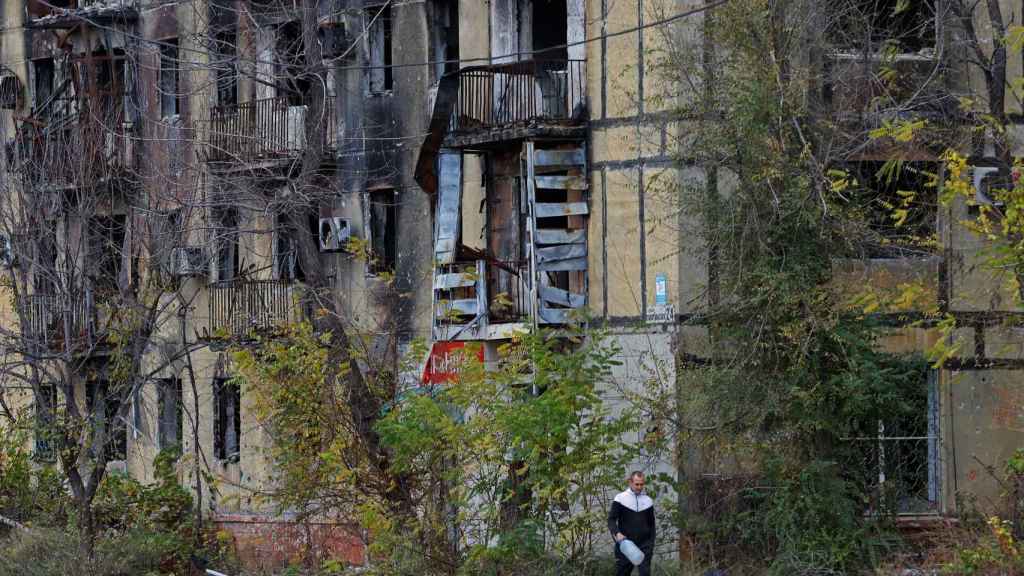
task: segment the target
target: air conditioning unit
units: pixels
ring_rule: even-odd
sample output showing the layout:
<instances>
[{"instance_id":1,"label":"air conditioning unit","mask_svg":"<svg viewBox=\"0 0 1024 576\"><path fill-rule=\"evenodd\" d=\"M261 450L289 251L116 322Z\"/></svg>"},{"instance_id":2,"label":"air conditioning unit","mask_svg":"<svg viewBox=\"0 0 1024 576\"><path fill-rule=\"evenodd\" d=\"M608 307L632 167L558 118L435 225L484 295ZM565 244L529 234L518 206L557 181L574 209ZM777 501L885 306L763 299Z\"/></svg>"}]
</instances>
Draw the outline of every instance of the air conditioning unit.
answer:
<instances>
[{"instance_id":1,"label":"air conditioning unit","mask_svg":"<svg viewBox=\"0 0 1024 576\"><path fill-rule=\"evenodd\" d=\"M330 217L326 218L321 218L319 222L319 240L321 252L336 252L345 250L347 244L351 236L351 224L348 219L337 217Z\"/></svg>"},{"instance_id":2,"label":"air conditioning unit","mask_svg":"<svg viewBox=\"0 0 1024 576\"><path fill-rule=\"evenodd\" d=\"M188 277L205 276L208 272L208 263L205 252L202 247L188 246L186 247L179 247L172 249L170 256L169 270L172 275L182 277Z\"/></svg>"},{"instance_id":3,"label":"air conditioning unit","mask_svg":"<svg viewBox=\"0 0 1024 576\"><path fill-rule=\"evenodd\" d=\"M973 166L973 184L975 195L975 201L978 205L999 206L1004 204L996 200L991 192L992 188L999 189L1009 189L1013 188L1013 182L1011 177L1007 171L1003 170L996 166Z\"/></svg>"}]
</instances>

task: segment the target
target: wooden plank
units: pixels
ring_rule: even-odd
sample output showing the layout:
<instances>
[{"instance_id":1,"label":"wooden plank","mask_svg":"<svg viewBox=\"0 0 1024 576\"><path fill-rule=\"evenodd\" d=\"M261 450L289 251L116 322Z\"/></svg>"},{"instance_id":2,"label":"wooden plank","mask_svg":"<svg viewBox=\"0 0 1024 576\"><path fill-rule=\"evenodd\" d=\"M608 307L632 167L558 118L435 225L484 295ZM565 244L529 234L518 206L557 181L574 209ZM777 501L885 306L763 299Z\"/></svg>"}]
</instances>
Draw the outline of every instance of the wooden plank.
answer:
<instances>
[{"instance_id":1,"label":"wooden plank","mask_svg":"<svg viewBox=\"0 0 1024 576\"><path fill-rule=\"evenodd\" d=\"M542 306L538 308L539 318L539 322L543 324L566 324L570 322L577 310L573 309L559 309L547 308Z\"/></svg>"},{"instance_id":2,"label":"wooden plank","mask_svg":"<svg viewBox=\"0 0 1024 576\"><path fill-rule=\"evenodd\" d=\"M538 264L539 271L545 272L568 271L582 271L587 270L587 259L584 257L567 260L560 260Z\"/></svg>"},{"instance_id":3,"label":"wooden plank","mask_svg":"<svg viewBox=\"0 0 1024 576\"><path fill-rule=\"evenodd\" d=\"M536 150L534 154L534 162L536 167L573 166L581 166L585 164L586 158L584 150L578 149L560 150Z\"/></svg>"},{"instance_id":4,"label":"wooden plank","mask_svg":"<svg viewBox=\"0 0 1024 576\"><path fill-rule=\"evenodd\" d=\"M542 189L560 189L583 190L587 189L587 182L583 177L577 176L535 176L534 180L537 188Z\"/></svg>"},{"instance_id":5,"label":"wooden plank","mask_svg":"<svg viewBox=\"0 0 1024 576\"><path fill-rule=\"evenodd\" d=\"M576 308L582 307L585 303L585 296L582 294L576 294L559 288L547 286L541 286L539 289L542 300L549 303Z\"/></svg>"},{"instance_id":6,"label":"wooden plank","mask_svg":"<svg viewBox=\"0 0 1024 576\"><path fill-rule=\"evenodd\" d=\"M439 274L434 277L434 290L445 290L449 289L474 286L477 280L473 274L461 273L451 273L447 274Z\"/></svg>"},{"instance_id":7,"label":"wooden plank","mask_svg":"<svg viewBox=\"0 0 1024 576\"><path fill-rule=\"evenodd\" d=\"M437 306L437 316L441 318L453 315L476 315L478 310L478 303L476 299L463 299L461 300L456 300L438 301Z\"/></svg>"},{"instance_id":8,"label":"wooden plank","mask_svg":"<svg viewBox=\"0 0 1024 576\"><path fill-rule=\"evenodd\" d=\"M558 217L580 215L584 215L588 214L589 210L586 202L573 202L569 203L535 203L535 214L537 218Z\"/></svg>"},{"instance_id":9,"label":"wooden plank","mask_svg":"<svg viewBox=\"0 0 1024 576\"><path fill-rule=\"evenodd\" d=\"M586 230L544 229L538 229L537 234L537 243L541 245L562 244L581 244L586 242Z\"/></svg>"},{"instance_id":10,"label":"wooden plank","mask_svg":"<svg viewBox=\"0 0 1024 576\"><path fill-rule=\"evenodd\" d=\"M543 264L548 262L581 258L585 258L587 254L587 246L578 244L567 244L563 245L558 245L536 249L538 262Z\"/></svg>"}]
</instances>

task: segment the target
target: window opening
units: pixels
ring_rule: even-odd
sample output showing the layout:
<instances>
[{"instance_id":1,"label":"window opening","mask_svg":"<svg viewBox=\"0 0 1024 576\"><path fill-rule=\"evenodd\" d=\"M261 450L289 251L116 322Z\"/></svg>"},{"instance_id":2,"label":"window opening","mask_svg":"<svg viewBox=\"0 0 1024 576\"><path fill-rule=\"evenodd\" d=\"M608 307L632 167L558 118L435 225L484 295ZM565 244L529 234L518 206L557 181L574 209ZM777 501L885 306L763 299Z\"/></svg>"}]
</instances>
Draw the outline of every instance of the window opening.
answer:
<instances>
[{"instance_id":1,"label":"window opening","mask_svg":"<svg viewBox=\"0 0 1024 576\"><path fill-rule=\"evenodd\" d=\"M938 166L933 162L897 162L865 161L848 166L847 171L855 185L848 195L849 201L847 207L853 211L853 216L864 225L860 250L870 258L897 258L923 254L928 250L926 241L932 238L936 232L937 204L934 180Z\"/></svg>"},{"instance_id":2,"label":"window opening","mask_svg":"<svg viewBox=\"0 0 1024 576\"><path fill-rule=\"evenodd\" d=\"M392 25L390 4L383 7L374 7L368 8L365 14L367 25L366 35L369 54L369 93L374 94L380 94L393 90L392 47Z\"/></svg>"},{"instance_id":3,"label":"window opening","mask_svg":"<svg viewBox=\"0 0 1024 576\"><path fill-rule=\"evenodd\" d=\"M531 26L533 49L535 53L534 59L541 60L558 60L563 61L568 59L567 39L568 25L568 17L566 0L533 0L532 28Z\"/></svg>"},{"instance_id":4,"label":"window opening","mask_svg":"<svg viewBox=\"0 0 1024 576\"><path fill-rule=\"evenodd\" d=\"M840 49L850 49L871 54L881 53L890 45L900 54L916 53L934 48L936 36L936 19L934 2L930 0L843 0L835 4L836 9L832 29L828 35Z\"/></svg>"},{"instance_id":5,"label":"window opening","mask_svg":"<svg viewBox=\"0 0 1024 576\"><path fill-rule=\"evenodd\" d=\"M297 21L291 21L284 24L278 29L276 50L278 55L277 74L277 96L286 98L289 106L299 106L307 103L312 84L310 80L305 74L305 51L302 38L301 24Z\"/></svg>"},{"instance_id":6,"label":"window opening","mask_svg":"<svg viewBox=\"0 0 1024 576\"><path fill-rule=\"evenodd\" d=\"M302 282L306 281L306 276L302 266L300 253L301 247L299 234L306 233L318 238L319 230L319 223L310 214L307 219L308 231L297 231L289 221L288 214L279 214L276 219L275 250L275 266L276 274L279 279Z\"/></svg>"},{"instance_id":7,"label":"window opening","mask_svg":"<svg viewBox=\"0 0 1024 576\"><path fill-rule=\"evenodd\" d=\"M217 280L222 282L233 280L239 275L240 267L238 219L237 211L232 208L215 208L213 217L215 234Z\"/></svg>"},{"instance_id":8,"label":"window opening","mask_svg":"<svg viewBox=\"0 0 1024 576\"><path fill-rule=\"evenodd\" d=\"M52 58L47 58L33 61L34 76L34 105L37 113L52 96L54 89L54 77L55 75L54 62Z\"/></svg>"},{"instance_id":9,"label":"window opening","mask_svg":"<svg viewBox=\"0 0 1024 576\"><path fill-rule=\"evenodd\" d=\"M96 216L90 218L88 230L90 253L90 269L93 279L93 287L100 293L115 293L119 287L119 279L122 269L123 248L126 236L126 216L122 215Z\"/></svg>"},{"instance_id":10,"label":"window opening","mask_svg":"<svg viewBox=\"0 0 1024 576\"><path fill-rule=\"evenodd\" d=\"M52 427L57 416L57 394L56 387L51 384L40 385L40 392L45 400L45 404L36 401L34 408L36 425L34 437L33 455L38 461L54 461L56 454L51 439Z\"/></svg>"},{"instance_id":11,"label":"window opening","mask_svg":"<svg viewBox=\"0 0 1024 576\"><path fill-rule=\"evenodd\" d=\"M229 2L215 0L211 5L211 38L213 45L212 52L215 56L214 66L217 86L217 106L237 106L237 87L238 81L237 68L237 20Z\"/></svg>"},{"instance_id":12,"label":"window opening","mask_svg":"<svg viewBox=\"0 0 1024 576\"><path fill-rule=\"evenodd\" d=\"M165 378L157 381L158 419L158 444L161 449L180 445L182 438L182 420L181 416L182 398L182 384L180 378Z\"/></svg>"},{"instance_id":13,"label":"window opening","mask_svg":"<svg viewBox=\"0 0 1024 576\"><path fill-rule=\"evenodd\" d=\"M179 59L178 39L163 40L160 47L160 68L159 79L161 116L165 118L179 114L182 110L179 77L180 64Z\"/></svg>"},{"instance_id":14,"label":"window opening","mask_svg":"<svg viewBox=\"0 0 1024 576\"><path fill-rule=\"evenodd\" d=\"M377 274L394 271L397 253L397 205L394 190L387 189L370 191L370 224L372 256L370 264L370 274Z\"/></svg>"},{"instance_id":15,"label":"window opening","mask_svg":"<svg viewBox=\"0 0 1024 576\"><path fill-rule=\"evenodd\" d=\"M91 413L96 431L106 433L106 448L108 461L127 460L127 440L128 432L127 423L124 419L117 416L118 408L118 403L109 401L110 390L109 382L102 380L87 382L86 387L87 412Z\"/></svg>"},{"instance_id":16,"label":"window opening","mask_svg":"<svg viewBox=\"0 0 1024 576\"><path fill-rule=\"evenodd\" d=\"M238 385L227 378L215 378L213 384L216 407L215 428L215 455L219 460L238 461L240 449L240 389Z\"/></svg>"}]
</instances>

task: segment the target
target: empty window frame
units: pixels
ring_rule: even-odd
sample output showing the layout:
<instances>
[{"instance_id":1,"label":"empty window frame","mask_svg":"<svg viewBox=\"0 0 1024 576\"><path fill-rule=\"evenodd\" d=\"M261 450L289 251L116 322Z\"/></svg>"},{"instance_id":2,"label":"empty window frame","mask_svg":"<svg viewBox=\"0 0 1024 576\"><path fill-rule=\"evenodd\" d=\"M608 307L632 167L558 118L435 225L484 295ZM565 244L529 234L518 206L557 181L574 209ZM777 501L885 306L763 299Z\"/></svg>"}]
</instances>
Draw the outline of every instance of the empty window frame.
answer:
<instances>
[{"instance_id":1,"label":"empty window frame","mask_svg":"<svg viewBox=\"0 0 1024 576\"><path fill-rule=\"evenodd\" d=\"M160 67L159 76L160 106L161 116L165 118L180 114L182 110L179 77L181 67L179 57L178 38L163 40L160 44Z\"/></svg>"},{"instance_id":2,"label":"empty window frame","mask_svg":"<svg viewBox=\"0 0 1024 576\"><path fill-rule=\"evenodd\" d=\"M38 461L53 461L56 455L51 434L58 414L57 403L57 394L56 387L51 384L45 384L40 386L40 395L34 404L35 422L33 456Z\"/></svg>"},{"instance_id":3,"label":"empty window frame","mask_svg":"<svg viewBox=\"0 0 1024 576\"><path fill-rule=\"evenodd\" d=\"M841 0L830 5L834 8L828 23L826 35L837 48L872 54L880 53L891 47L897 53L908 54L934 49L936 37L935 0Z\"/></svg>"},{"instance_id":4,"label":"empty window frame","mask_svg":"<svg viewBox=\"0 0 1024 576\"><path fill-rule=\"evenodd\" d=\"M54 88L54 78L55 74L54 61L52 58L33 60L34 87L33 104L35 109L39 110L48 102L53 94Z\"/></svg>"},{"instance_id":5,"label":"empty window frame","mask_svg":"<svg viewBox=\"0 0 1024 576\"><path fill-rule=\"evenodd\" d=\"M277 31L276 45L277 65L277 95L287 99L288 106L298 106L307 104L309 97L309 93L313 85L306 73L305 50L303 42L301 24L297 21L290 21L280 26Z\"/></svg>"},{"instance_id":6,"label":"empty window frame","mask_svg":"<svg viewBox=\"0 0 1024 576\"><path fill-rule=\"evenodd\" d=\"M127 445L128 429L127 422L116 415L120 407L116 397L111 393L109 383L103 379L86 383L86 409L92 416L96 433L106 433L106 448L108 461L127 460Z\"/></svg>"},{"instance_id":7,"label":"empty window frame","mask_svg":"<svg viewBox=\"0 0 1024 576\"><path fill-rule=\"evenodd\" d=\"M238 212L232 208L217 207L213 209L212 218L213 222L214 244L216 252L216 281L225 282L233 280L238 276L240 269L240 253L238 222Z\"/></svg>"},{"instance_id":8,"label":"empty window frame","mask_svg":"<svg viewBox=\"0 0 1024 576\"><path fill-rule=\"evenodd\" d=\"M211 52L215 59L210 63L215 71L217 106L228 107L237 105L237 90L238 82L237 59L237 45L238 41L237 28L237 11L232 8L231 3L221 0L214 0L210 5L210 32Z\"/></svg>"},{"instance_id":9,"label":"empty window frame","mask_svg":"<svg viewBox=\"0 0 1024 576\"><path fill-rule=\"evenodd\" d=\"M213 383L213 390L215 407L214 430L214 447L215 457L220 460L237 462L239 458L241 429L240 424L240 389L238 384L227 378L214 378Z\"/></svg>"},{"instance_id":10,"label":"empty window frame","mask_svg":"<svg viewBox=\"0 0 1024 576\"><path fill-rule=\"evenodd\" d=\"M116 292L119 288L119 281L122 268L124 246L126 237L126 215L111 215L109 216L94 216L88 220L89 271L93 279L93 287L102 294Z\"/></svg>"},{"instance_id":11,"label":"empty window frame","mask_svg":"<svg viewBox=\"0 0 1024 576\"><path fill-rule=\"evenodd\" d=\"M393 90L392 47L392 27L391 10L390 5L371 7L367 9L364 16L366 23L366 36L369 66L368 71L368 91L372 94L382 94Z\"/></svg>"},{"instance_id":12,"label":"empty window frame","mask_svg":"<svg viewBox=\"0 0 1024 576\"><path fill-rule=\"evenodd\" d=\"M896 258L926 255L931 250L927 247L937 231L937 191L934 180L939 166L933 162L894 162L867 161L848 164L845 169L853 185L846 195L853 220L862 223L857 256L876 258Z\"/></svg>"},{"instance_id":13,"label":"empty window frame","mask_svg":"<svg viewBox=\"0 0 1024 576\"><path fill-rule=\"evenodd\" d=\"M180 378L165 378L157 380L158 424L158 446L162 449L181 445L182 439L182 384Z\"/></svg>"},{"instance_id":14,"label":"empty window frame","mask_svg":"<svg viewBox=\"0 0 1024 576\"><path fill-rule=\"evenodd\" d=\"M319 222L311 213L306 220L308 230L296 230L293 224L289 222L289 217L284 214L279 214L276 219L275 226L274 267L275 275L278 279L292 281L304 282L306 278L300 255L300 234L309 234L311 241L316 242L319 234Z\"/></svg>"},{"instance_id":15,"label":"empty window frame","mask_svg":"<svg viewBox=\"0 0 1024 576\"><path fill-rule=\"evenodd\" d=\"M378 274L394 271L397 258L397 205L395 191L391 189L369 191L369 210L371 257L368 265L370 274Z\"/></svg>"}]
</instances>

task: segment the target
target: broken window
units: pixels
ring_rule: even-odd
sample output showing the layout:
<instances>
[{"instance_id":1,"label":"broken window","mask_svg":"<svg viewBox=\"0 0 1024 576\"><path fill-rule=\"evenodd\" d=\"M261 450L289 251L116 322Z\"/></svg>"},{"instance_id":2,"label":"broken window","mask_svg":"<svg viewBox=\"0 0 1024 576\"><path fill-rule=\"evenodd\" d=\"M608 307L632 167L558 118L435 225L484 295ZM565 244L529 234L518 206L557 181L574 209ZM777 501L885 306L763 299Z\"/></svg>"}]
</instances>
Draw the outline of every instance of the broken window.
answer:
<instances>
[{"instance_id":1,"label":"broken window","mask_svg":"<svg viewBox=\"0 0 1024 576\"><path fill-rule=\"evenodd\" d=\"M889 46L898 53L914 53L935 48L936 22L935 6L933 0L841 0L833 5L835 10L827 35L839 49L850 49L871 54L883 53Z\"/></svg>"},{"instance_id":2,"label":"broken window","mask_svg":"<svg viewBox=\"0 0 1024 576\"><path fill-rule=\"evenodd\" d=\"M308 230L296 230L285 213L277 216L275 230L274 267L277 278L284 280L304 282L306 278L301 262L300 251L300 239L298 235L304 233L309 234L315 238L319 233L319 222L314 220L311 214L307 220Z\"/></svg>"},{"instance_id":3,"label":"broken window","mask_svg":"<svg viewBox=\"0 0 1024 576\"><path fill-rule=\"evenodd\" d=\"M213 382L213 388L215 404L214 435L214 451L216 459L237 462L239 458L240 446L240 387L229 378L215 378Z\"/></svg>"},{"instance_id":4,"label":"broken window","mask_svg":"<svg viewBox=\"0 0 1024 576\"><path fill-rule=\"evenodd\" d=\"M36 111L40 110L49 101L53 94L54 90L54 62L52 58L33 60L34 84L34 98L33 103Z\"/></svg>"},{"instance_id":5,"label":"broken window","mask_svg":"<svg viewBox=\"0 0 1024 576\"><path fill-rule=\"evenodd\" d=\"M313 88L310 79L306 74L305 53L302 35L301 23L297 21L292 21L284 24L278 29L276 49L277 55L277 96L286 98L289 106L299 106L307 103L309 91Z\"/></svg>"},{"instance_id":6,"label":"broken window","mask_svg":"<svg viewBox=\"0 0 1024 576\"><path fill-rule=\"evenodd\" d=\"M51 438L51 429L54 420L57 416L57 396L56 387L51 384L42 384L39 389L45 403L36 402L34 406L36 425L35 429L33 453L34 458L41 461L52 461L56 456Z\"/></svg>"},{"instance_id":7,"label":"broken window","mask_svg":"<svg viewBox=\"0 0 1024 576\"><path fill-rule=\"evenodd\" d=\"M181 94L179 82L179 73L180 67L178 43L178 38L161 41L160 49L160 71L159 79L161 116L165 118L181 114Z\"/></svg>"},{"instance_id":8,"label":"broken window","mask_svg":"<svg viewBox=\"0 0 1024 576\"><path fill-rule=\"evenodd\" d=\"M929 253L929 246L936 232L937 216L937 198L935 182L938 167L935 162L866 161L848 165L845 171L851 188L843 192L852 219L860 224L858 254L873 258L898 258Z\"/></svg>"},{"instance_id":9,"label":"broken window","mask_svg":"<svg viewBox=\"0 0 1024 576\"><path fill-rule=\"evenodd\" d=\"M123 251L126 235L126 216L122 215L98 216L91 217L88 224L89 270L93 280L93 286L99 294L105 293L112 293L118 291L123 258Z\"/></svg>"},{"instance_id":10,"label":"broken window","mask_svg":"<svg viewBox=\"0 0 1024 576\"><path fill-rule=\"evenodd\" d=\"M217 281L223 282L235 279L240 271L240 265L238 219L238 214L234 208L214 208L213 218L214 234L214 244L216 252L216 267Z\"/></svg>"},{"instance_id":11,"label":"broken window","mask_svg":"<svg viewBox=\"0 0 1024 576\"><path fill-rule=\"evenodd\" d=\"M366 25L366 34L369 64L368 75L368 89L371 94L380 94L391 91L393 87L392 48L392 25L390 5L367 8L365 13Z\"/></svg>"},{"instance_id":12,"label":"broken window","mask_svg":"<svg viewBox=\"0 0 1024 576\"><path fill-rule=\"evenodd\" d=\"M127 460L127 439L128 433L127 422L116 415L120 407L110 389L109 382L102 380L97 380L86 383L86 403L87 411L92 414L96 433L106 433L106 449L108 461Z\"/></svg>"},{"instance_id":13,"label":"broken window","mask_svg":"<svg viewBox=\"0 0 1024 576\"><path fill-rule=\"evenodd\" d=\"M370 274L377 274L394 271L397 254L397 207L394 189L389 189L371 191L369 195L370 201L369 215L370 219L370 242L372 253L369 265Z\"/></svg>"},{"instance_id":14,"label":"broken window","mask_svg":"<svg viewBox=\"0 0 1024 576\"><path fill-rule=\"evenodd\" d=\"M458 70L459 48L459 19L458 0L439 0L433 5L435 22L431 29L433 40L433 58L436 62L434 72L434 81L438 80L444 74Z\"/></svg>"},{"instance_id":15,"label":"broken window","mask_svg":"<svg viewBox=\"0 0 1024 576\"><path fill-rule=\"evenodd\" d=\"M182 384L180 378L164 378L157 381L158 421L158 446L162 449L174 446L180 446L182 439L182 419L181 415L182 401Z\"/></svg>"},{"instance_id":16,"label":"broken window","mask_svg":"<svg viewBox=\"0 0 1024 576\"><path fill-rule=\"evenodd\" d=\"M534 0L532 4L532 46L537 60L558 60L563 61L568 59L567 40L568 28L567 24L568 18L566 0Z\"/></svg>"},{"instance_id":17,"label":"broken window","mask_svg":"<svg viewBox=\"0 0 1024 576\"><path fill-rule=\"evenodd\" d=\"M219 0L211 1L210 35L214 60L211 64L215 71L217 106L237 106L237 87L238 83L237 60L237 27L236 12L231 8L230 3Z\"/></svg>"}]
</instances>

